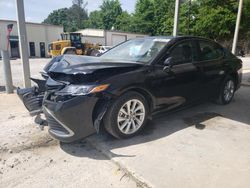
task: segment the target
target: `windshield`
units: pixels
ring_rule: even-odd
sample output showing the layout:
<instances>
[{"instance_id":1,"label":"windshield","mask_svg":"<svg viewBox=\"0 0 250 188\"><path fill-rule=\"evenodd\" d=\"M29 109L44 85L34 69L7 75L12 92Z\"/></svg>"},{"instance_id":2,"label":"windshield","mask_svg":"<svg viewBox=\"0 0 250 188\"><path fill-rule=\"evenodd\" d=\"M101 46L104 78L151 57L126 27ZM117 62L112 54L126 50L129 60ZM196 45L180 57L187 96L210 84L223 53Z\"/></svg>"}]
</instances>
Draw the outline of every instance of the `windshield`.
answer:
<instances>
[{"instance_id":1,"label":"windshield","mask_svg":"<svg viewBox=\"0 0 250 188\"><path fill-rule=\"evenodd\" d=\"M157 56L157 55L166 45L170 40L171 39L157 38L139 38L141 39L136 39L130 40L115 47L111 49L102 55L101 58L108 59L115 59L129 61L133 61L137 62L148 63Z\"/></svg>"},{"instance_id":2,"label":"windshield","mask_svg":"<svg viewBox=\"0 0 250 188\"><path fill-rule=\"evenodd\" d=\"M73 41L81 41L81 37L80 34L70 34L70 40Z\"/></svg>"}]
</instances>

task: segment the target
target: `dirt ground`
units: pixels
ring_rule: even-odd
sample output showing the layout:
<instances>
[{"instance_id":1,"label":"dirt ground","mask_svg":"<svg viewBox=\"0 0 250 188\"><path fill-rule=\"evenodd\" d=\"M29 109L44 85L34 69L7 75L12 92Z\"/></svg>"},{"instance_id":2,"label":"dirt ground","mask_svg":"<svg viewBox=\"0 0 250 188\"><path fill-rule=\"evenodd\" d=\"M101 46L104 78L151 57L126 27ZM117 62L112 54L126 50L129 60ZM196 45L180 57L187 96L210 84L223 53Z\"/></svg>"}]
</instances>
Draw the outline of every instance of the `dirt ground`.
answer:
<instances>
[{"instance_id":1,"label":"dirt ground","mask_svg":"<svg viewBox=\"0 0 250 188\"><path fill-rule=\"evenodd\" d=\"M73 144L63 144L53 139L48 135L47 130L41 131L33 122L33 118L31 118L22 104L15 94L7 95L2 93L0 96L0 179L0 187L87 187L98 187L102 188L111 187L137 187L136 183L120 169L101 153L94 149L87 143L84 141Z\"/></svg>"}]
</instances>

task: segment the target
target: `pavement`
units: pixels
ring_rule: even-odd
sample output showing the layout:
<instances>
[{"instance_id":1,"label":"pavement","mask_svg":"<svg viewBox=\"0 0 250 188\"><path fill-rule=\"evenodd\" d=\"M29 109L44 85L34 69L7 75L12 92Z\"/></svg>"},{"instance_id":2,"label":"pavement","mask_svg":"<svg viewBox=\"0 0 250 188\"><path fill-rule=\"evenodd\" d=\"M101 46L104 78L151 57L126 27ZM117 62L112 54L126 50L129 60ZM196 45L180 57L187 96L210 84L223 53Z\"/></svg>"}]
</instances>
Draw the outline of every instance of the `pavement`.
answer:
<instances>
[{"instance_id":1,"label":"pavement","mask_svg":"<svg viewBox=\"0 0 250 188\"><path fill-rule=\"evenodd\" d=\"M250 57L244 57L246 58L241 58L243 62L243 74L242 85L250 86Z\"/></svg>"},{"instance_id":2,"label":"pavement","mask_svg":"<svg viewBox=\"0 0 250 188\"><path fill-rule=\"evenodd\" d=\"M4 187L38 187L42 184L47 187L153 187L161 188L166 187L188 187L197 188L204 187L208 188L221 187L227 187L248 188L250 184L250 117L249 113L250 99L250 58L243 58L243 85L237 92L233 101L228 105L222 106L209 102L203 103L190 108L173 113L160 114L147 124L141 134L131 139L118 140L103 132L97 135L93 135L79 142L70 144L64 144L52 139L46 131L40 131L15 94L7 95L3 93L0 94L0 185ZM13 80L15 85L21 85L20 75L20 64L16 61L12 61L12 72L15 78ZM32 75L39 76L38 72L47 60L39 59L32 59L31 64ZM0 75L0 87L3 80Z\"/></svg>"},{"instance_id":3,"label":"pavement","mask_svg":"<svg viewBox=\"0 0 250 188\"><path fill-rule=\"evenodd\" d=\"M122 167L126 169L142 182L146 184L150 187L198 187L196 188L204 187L208 188L219 187L238 187L249 187L250 183L250 118L249 114L250 98L250 88L246 87L242 87L236 94L234 101L230 105L224 106L219 106L212 103L205 103L176 113L166 114L162 114L162 117L158 117L149 123L141 135L129 140L121 140L117 141L108 135L94 135L86 139L96 148Z\"/></svg>"}]
</instances>

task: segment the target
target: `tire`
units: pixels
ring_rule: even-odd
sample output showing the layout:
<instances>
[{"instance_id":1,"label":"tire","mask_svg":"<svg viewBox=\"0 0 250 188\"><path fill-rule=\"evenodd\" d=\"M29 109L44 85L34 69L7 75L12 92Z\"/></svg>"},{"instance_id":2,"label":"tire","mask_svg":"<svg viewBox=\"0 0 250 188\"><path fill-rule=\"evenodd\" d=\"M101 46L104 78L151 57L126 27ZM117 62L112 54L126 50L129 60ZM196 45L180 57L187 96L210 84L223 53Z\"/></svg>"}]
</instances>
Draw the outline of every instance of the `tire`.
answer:
<instances>
[{"instance_id":1,"label":"tire","mask_svg":"<svg viewBox=\"0 0 250 188\"><path fill-rule=\"evenodd\" d=\"M106 131L115 137L119 139L128 138L132 137L139 133L144 126L146 124L149 111L148 103L142 95L136 92L132 91L131 91L124 94L114 101L113 103L107 111L104 117L104 121L103 121ZM128 106L132 107L131 108L131 112L133 113L127 113L128 109Z\"/></svg>"},{"instance_id":2,"label":"tire","mask_svg":"<svg viewBox=\"0 0 250 188\"><path fill-rule=\"evenodd\" d=\"M216 101L219 104L224 105L229 104L232 100L233 99L236 87L235 80L230 76L228 76L222 83L220 87L219 93L218 97Z\"/></svg>"}]
</instances>

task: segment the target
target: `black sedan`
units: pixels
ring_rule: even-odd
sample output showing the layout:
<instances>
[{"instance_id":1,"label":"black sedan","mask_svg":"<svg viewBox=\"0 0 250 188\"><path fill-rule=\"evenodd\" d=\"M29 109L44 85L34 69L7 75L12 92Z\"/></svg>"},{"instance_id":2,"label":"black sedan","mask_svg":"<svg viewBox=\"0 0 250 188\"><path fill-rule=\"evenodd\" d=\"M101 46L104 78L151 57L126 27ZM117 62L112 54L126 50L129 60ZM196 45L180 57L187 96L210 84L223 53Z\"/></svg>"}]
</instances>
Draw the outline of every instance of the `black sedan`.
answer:
<instances>
[{"instance_id":1,"label":"black sedan","mask_svg":"<svg viewBox=\"0 0 250 188\"><path fill-rule=\"evenodd\" d=\"M148 120L156 113L186 106L201 100L208 100L213 99L219 104L229 104L233 98L235 92L240 86L242 74L242 61L214 41L198 37L146 37L127 41L111 49L99 57L91 57L71 55L57 56L45 67L43 75L45 80L34 80L39 86L27 89L18 89L18 94L32 115L38 115L44 112L49 129L49 133L55 138L65 142L69 142L77 140L99 131L99 126L104 126L107 131L116 138L128 138L138 134Z\"/></svg>"}]
</instances>

